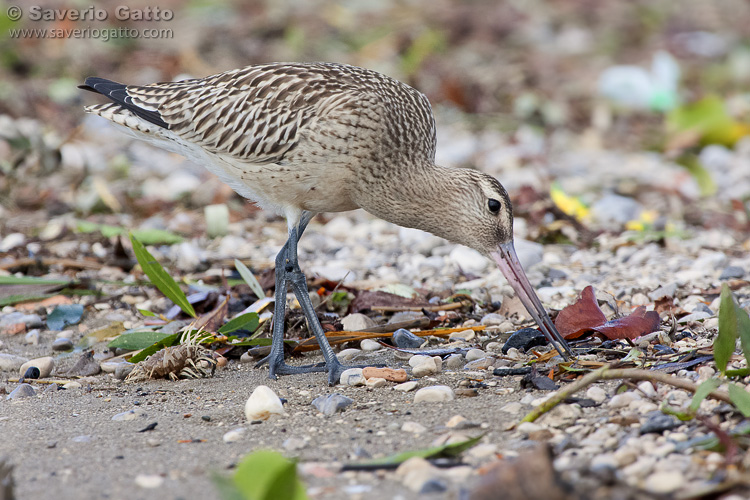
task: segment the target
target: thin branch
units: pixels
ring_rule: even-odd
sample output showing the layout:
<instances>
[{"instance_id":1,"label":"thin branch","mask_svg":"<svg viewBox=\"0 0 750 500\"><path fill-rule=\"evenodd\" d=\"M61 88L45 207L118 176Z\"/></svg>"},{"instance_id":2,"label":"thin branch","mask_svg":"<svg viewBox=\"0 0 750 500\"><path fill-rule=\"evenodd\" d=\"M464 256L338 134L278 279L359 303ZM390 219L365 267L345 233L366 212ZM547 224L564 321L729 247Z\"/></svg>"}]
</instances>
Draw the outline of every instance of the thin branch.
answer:
<instances>
[{"instance_id":1,"label":"thin branch","mask_svg":"<svg viewBox=\"0 0 750 500\"><path fill-rule=\"evenodd\" d=\"M640 369L612 369L607 365L587 374L569 385L559 390L550 398L527 414L521 421L531 423L577 392L600 380L615 380L620 379L659 382L695 393L698 387L695 383L660 372ZM723 391L712 391L708 397L732 404L729 394Z\"/></svg>"}]
</instances>

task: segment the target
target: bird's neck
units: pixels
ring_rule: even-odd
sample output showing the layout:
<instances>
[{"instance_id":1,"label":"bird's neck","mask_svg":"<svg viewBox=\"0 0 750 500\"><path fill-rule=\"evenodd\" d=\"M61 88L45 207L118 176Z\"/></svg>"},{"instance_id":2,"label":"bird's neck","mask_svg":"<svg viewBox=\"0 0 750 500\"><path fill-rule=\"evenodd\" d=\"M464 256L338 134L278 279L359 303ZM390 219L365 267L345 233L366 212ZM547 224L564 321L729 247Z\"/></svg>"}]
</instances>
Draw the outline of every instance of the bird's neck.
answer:
<instances>
[{"instance_id":1,"label":"bird's neck","mask_svg":"<svg viewBox=\"0 0 750 500\"><path fill-rule=\"evenodd\" d=\"M376 177L368 179L366 189L360 190L361 194L357 201L360 207L382 219L404 227L414 228L426 231L454 242L459 242L463 237L461 229L466 227L458 218L465 212L461 210L462 197L469 191L461 188L470 185L473 171L465 169L445 168L428 162L407 168L387 169L390 175L380 178Z\"/></svg>"}]
</instances>

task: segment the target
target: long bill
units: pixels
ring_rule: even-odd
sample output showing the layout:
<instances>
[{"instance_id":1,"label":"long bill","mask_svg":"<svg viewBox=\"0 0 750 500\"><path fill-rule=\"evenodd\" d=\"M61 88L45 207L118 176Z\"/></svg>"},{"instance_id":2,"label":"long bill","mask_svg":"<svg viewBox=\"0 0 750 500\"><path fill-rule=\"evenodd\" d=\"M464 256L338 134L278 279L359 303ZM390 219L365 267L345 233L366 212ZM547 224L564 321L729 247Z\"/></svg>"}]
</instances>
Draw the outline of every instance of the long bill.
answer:
<instances>
[{"instance_id":1,"label":"long bill","mask_svg":"<svg viewBox=\"0 0 750 500\"><path fill-rule=\"evenodd\" d=\"M499 245L497 250L490 253L493 258L525 307L546 337L566 361L574 355L566 342L555 327L531 285L520 263L512 241Z\"/></svg>"}]
</instances>

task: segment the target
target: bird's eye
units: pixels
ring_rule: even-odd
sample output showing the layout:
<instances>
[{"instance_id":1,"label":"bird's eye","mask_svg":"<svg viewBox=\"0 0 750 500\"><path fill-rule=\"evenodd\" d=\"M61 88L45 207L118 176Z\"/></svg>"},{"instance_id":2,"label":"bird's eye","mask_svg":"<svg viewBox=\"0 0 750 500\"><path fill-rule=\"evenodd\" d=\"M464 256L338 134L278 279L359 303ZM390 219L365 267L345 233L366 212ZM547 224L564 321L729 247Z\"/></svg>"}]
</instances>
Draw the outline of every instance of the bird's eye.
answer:
<instances>
[{"instance_id":1,"label":"bird's eye","mask_svg":"<svg viewBox=\"0 0 750 500\"><path fill-rule=\"evenodd\" d=\"M488 202L488 207L491 213L496 214L498 214L501 208L501 202L495 199L489 199Z\"/></svg>"}]
</instances>

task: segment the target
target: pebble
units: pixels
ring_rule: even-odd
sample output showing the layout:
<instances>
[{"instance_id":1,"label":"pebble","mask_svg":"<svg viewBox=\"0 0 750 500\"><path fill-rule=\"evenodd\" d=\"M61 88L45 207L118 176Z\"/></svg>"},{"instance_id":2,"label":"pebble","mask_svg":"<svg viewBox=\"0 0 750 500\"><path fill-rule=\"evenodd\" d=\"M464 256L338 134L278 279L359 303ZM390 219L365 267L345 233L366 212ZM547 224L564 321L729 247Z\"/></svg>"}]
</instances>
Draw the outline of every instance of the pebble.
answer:
<instances>
[{"instance_id":1,"label":"pebble","mask_svg":"<svg viewBox=\"0 0 750 500\"><path fill-rule=\"evenodd\" d=\"M681 424L679 422L675 417L658 412L653 412L641 426L639 430L641 434L655 433L659 433L676 428Z\"/></svg>"},{"instance_id":2,"label":"pebble","mask_svg":"<svg viewBox=\"0 0 750 500\"><path fill-rule=\"evenodd\" d=\"M498 326L502 324L507 320L503 315L495 313L489 313L482 317L480 324L486 326Z\"/></svg>"},{"instance_id":3,"label":"pebble","mask_svg":"<svg viewBox=\"0 0 750 500\"><path fill-rule=\"evenodd\" d=\"M352 348L348 348L341 351L336 355L339 361L343 363L352 361L358 358L363 355L363 352L359 349Z\"/></svg>"},{"instance_id":4,"label":"pebble","mask_svg":"<svg viewBox=\"0 0 750 500\"><path fill-rule=\"evenodd\" d=\"M116 421L131 421L136 419L141 416L146 416L145 411L139 408L134 408L117 414L113 416L111 420Z\"/></svg>"},{"instance_id":5,"label":"pebble","mask_svg":"<svg viewBox=\"0 0 750 500\"><path fill-rule=\"evenodd\" d=\"M289 437L282 443L282 447L286 450L291 452L300 450L306 447L308 443L306 440L295 437Z\"/></svg>"},{"instance_id":6,"label":"pebble","mask_svg":"<svg viewBox=\"0 0 750 500\"><path fill-rule=\"evenodd\" d=\"M465 364L463 355L459 354L451 354L445 361L445 365L447 369L454 370L459 370L463 368Z\"/></svg>"},{"instance_id":7,"label":"pebble","mask_svg":"<svg viewBox=\"0 0 750 500\"><path fill-rule=\"evenodd\" d=\"M449 340L458 340L466 342L469 342L475 339L477 333L470 329L460 331L458 332L454 332L449 335Z\"/></svg>"},{"instance_id":8,"label":"pebble","mask_svg":"<svg viewBox=\"0 0 750 500\"><path fill-rule=\"evenodd\" d=\"M28 345L38 345L40 337L40 329L34 329L26 333L24 337L24 343Z\"/></svg>"},{"instance_id":9,"label":"pebble","mask_svg":"<svg viewBox=\"0 0 750 500\"><path fill-rule=\"evenodd\" d=\"M487 370L493 368L496 358L489 356L487 356L467 363L464 367L465 370Z\"/></svg>"},{"instance_id":10,"label":"pebble","mask_svg":"<svg viewBox=\"0 0 750 500\"><path fill-rule=\"evenodd\" d=\"M21 369L19 368L29 361L28 358L23 357L4 353L0 353L0 371L15 371Z\"/></svg>"},{"instance_id":11,"label":"pebble","mask_svg":"<svg viewBox=\"0 0 750 500\"><path fill-rule=\"evenodd\" d=\"M73 344L72 340L68 338L63 337L61 338L57 338L52 344L52 351L68 351L73 349Z\"/></svg>"},{"instance_id":12,"label":"pebble","mask_svg":"<svg viewBox=\"0 0 750 500\"><path fill-rule=\"evenodd\" d=\"M607 398L607 394L605 390L598 386L590 386L586 392L586 397L600 404L604 402Z\"/></svg>"},{"instance_id":13,"label":"pebble","mask_svg":"<svg viewBox=\"0 0 750 500\"><path fill-rule=\"evenodd\" d=\"M572 425L576 420L582 416L582 410L578 405L572 404L559 404L540 418L540 423L541 423L550 427L560 428Z\"/></svg>"},{"instance_id":14,"label":"pebble","mask_svg":"<svg viewBox=\"0 0 750 500\"><path fill-rule=\"evenodd\" d=\"M44 326L44 322L40 316L36 314L25 314L25 313L17 311L1 315L0 316L0 330L16 324L23 324L27 328L40 328Z\"/></svg>"},{"instance_id":15,"label":"pebble","mask_svg":"<svg viewBox=\"0 0 750 500\"><path fill-rule=\"evenodd\" d=\"M674 492L681 488L686 482L683 472L678 470L672 471L662 471L656 472L648 476L644 483L644 489L651 493L655 494L666 495Z\"/></svg>"},{"instance_id":16,"label":"pebble","mask_svg":"<svg viewBox=\"0 0 750 500\"><path fill-rule=\"evenodd\" d=\"M12 391L6 396L6 400L11 400L18 399L35 396L36 393L33 387L29 384L21 383Z\"/></svg>"},{"instance_id":17,"label":"pebble","mask_svg":"<svg viewBox=\"0 0 750 500\"><path fill-rule=\"evenodd\" d=\"M115 369L114 374L116 379L120 380L124 380L130 373L135 367L135 364L126 361L118 363Z\"/></svg>"},{"instance_id":18,"label":"pebble","mask_svg":"<svg viewBox=\"0 0 750 500\"><path fill-rule=\"evenodd\" d=\"M403 423L401 427L401 431L411 433L418 434L423 433L427 431L426 427L416 422L408 421Z\"/></svg>"},{"instance_id":19,"label":"pebble","mask_svg":"<svg viewBox=\"0 0 750 500\"><path fill-rule=\"evenodd\" d=\"M228 443L233 443L242 440L246 432L246 427L239 427L226 432L222 437L223 442Z\"/></svg>"},{"instance_id":20,"label":"pebble","mask_svg":"<svg viewBox=\"0 0 750 500\"><path fill-rule=\"evenodd\" d=\"M487 356L486 355L486 354L483 350L479 349L471 349L466 353L465 358L467 362L470 362L481 359Z\"/></svg>"},{"instance_id":21,"label":"pebble","mask_svg":"<svg viewBox=\"0 0 750 500\"><path fill-rule=\"evenodd\" d=\"M76 381L71 381L62 385L62 388L67 390L78 389L82 387L82 384Z\"/></svg>"},{"instance_id":22,"label":"pebble","mask_svg":"<svg viewBox=\"0 0 750 500\"><path fill-rule=\"evenodd\" d=\"M25 234L16 232L7 234L0 242L0 252L7 252L12 249L24 245L26 241Z\"/></svg>"},{"instance_id":23,"label":"pebble","mask_svg":"<svg viewBox=\"0 0 750 500\"><path fill-rule=\"evenodd\" d=\"M343 330L350 331L364 331L377 325L372 319L365 315L360 313L352 313L341 319Z\"/></svg>"},{"instance_id":24,"label":"pebble","mask_svg":"<svg viewBox=\"0 0 750 500\"><path fill-rule=\"evenodd\" d=\"M45 378L49 376L54 368L55 364L54 359L48 356L49 357L44 357L30 360L24 363L19 369L19 374L24 375L27 369L33 366L39 369L40 373L39 378Z\"/></svg>"},{"instance_id":25,"label":"pebble","mask_svg":"<svg viewBox=\"0 0 750 500\"><path fill-rule=\"evenodd\" d=\"M440 470L432 465L422 457L411 457L405 461L396 469L395 474L402 482L406 487L413 491L422 493L422 488L429 482L434 479L438 478L440 474Z\"/></svg>"},{"instance_id":26,"label":"pebble","mask_svg":"<svg viewBox=\"0 0 750 500\"><path fill-rule=\"evenodd\" d=\"M393 333L392 338L393 343L399 348L410 349L419 348L428 341L424 338L420 337L405 329L398 329Z\"/></svg>"},{"instance_id":27,"label":"pebble","mask_svg":"<svg viewBox=\"0 0 750 500\"><path fill-rule=\"evenodd\" d=\"M165 480L162 476L154 474L137 474L134 480L135 484L140 487L146 489L154 489L159 487L163 484Z\"/></svg>"},{"instance_id":28,"label":"pebble","mask_svg":"<svg viewBox=\"0 0 750 500\"><path fill-rule=\"evenodd\" d=\"M365 384L366 380L363 374L363 368L350 368L345 370L341 374L340 379L340 383L344 385L351 386L357 386Z\"/></svg>"},{"instance_id":29,"label":"pebble","mask_svg":"<svg viewBox=\"0 0 750 500\"><path fill-rule=\"evenodd\" d=\"M534 347L545 345L547 340L543 333L538 330L530 328L524 328L513 333L504 344L502 350L503 354L508 354L510 349L516 348L515 349L525 352Z\"/></svg>"},{"instance_id":30,"label":"pebble","mask_svg":"<svg viewBox=\"0 0 750 500\"><path fill-rule=\"evenodd\" d=\"M441 402L450 401L455 398L454 392L450 387L442 385L437 385L435 386L430 386L419 389L415 394L414 399L414 403L425 402Z\"/></svg>"},{"instance_id":31,"label":"pebble","mask_svg":"<svg viewBox=\"0 0 750 500\"><path fill-rule=\"evenodd\" d=\"M645 396L652 398L657 396L657 394L653 384L648 381L643 381L636 386Z\"/></svg>"},{"instance_id":32,"label":"pebble","mask_svg":"<svg viewBox=\"0 0 750 500\"><path fill-rule=\"evenodd\" d=\"M361 350L365 352L373 352L381 350L384 348L380 343L374 340L370 339L365 339L361 341L360 346Z\"/></svg>"},{"instance_id":33,"label":"pebble","mask_svg":"<svg viewBox=\"0 0 750 500\"><path fill-rule=\"evenodd\" d=\"M421 378L427 376L433 375L439 372L439 370L435 361L432 357L418 356L421 358L418 363L414 365L410 359L410 364L413 366L412 371L412 375L417 378Z\"/></svg>"},{"instance_id":34,"label":"pebble","mask_svg":"<svg viewBox=\"0 0 750 500\"><path fill-rule=\"evenodd\" d=\"M365 385L369 388L378 388L386 386L388 383L386 379L377 377L367 378Z\"/></svg>"},{"instance_id":35,"label":"pebble","mask_svg":"<svg viewBox=\"0 0 750 500\"><path fill-rule=\"evenodd\" d=\"M502 406L499 410L511 414L519 414L524 409L524 405L519 402L509 402Z\"/></svg>"},{"instance_id":36,"label":"pebble","mask_svg":"<svg viewBox=\"0 0 750 500\"><path fill-rule=\"evenodd\" d=\"M401 383L395 386L394 385L394 390L396 390L402 392L409 392L417 388L418 384L416 381L409 381L407 382Z\"/></svg>"},{"instance_id":37,"label":"pebble","mask_svg":"<svg viewBox=\"0 0 750 500\"><path fill-rule=\"evenodd\" d=\"M613 409L623 408L629 405L633 400L640 399L640 395L634 392L624 392L626 393L617 394L612 397L608 403L608 406Z\"/></svg>"},{"instance_id":38,"label":"pebble","mask_svg":"<svg viewBox=\"0 0 750 500\"><path fill-rule=\"evenodd\" d=\"M351 399L338 393L334 393L329 395L323 395L316 398L312 401L312 405L320 412L328 416L334 415L337 412L343 411L347 407L355 402Z\"/></svg>"},{"instance_id":39,"label":"pebble","mask_svg":"<svg viewBox=\"0 0 750 500\"><path fill-rule=\"evenodd\" d=\"M398 383L404 382L409 379L406 370L402 369L383 368L375 367L365 367L363 370L363 375L366 379L373 378L382 378L386 380Z\"/></svg>"},{"instance_id":40,"label":"pebble","mask_svg":"<svg viewBox=\"0 0 750 500\"><path fill-rule=\"evenodd\" d=\"M272 417L282 416L286 415L281 401L274 391L266 385L259 385L253 392L245 403L245 415L248 421L267 420Z\"/></svg>"},{"instance_id":41,"label":"pebble","mask_svg":"<svg viewBox=\"0 0 750 500\"><path fill-rule=\"evenodd\" d=\"M719 280L740 279L744 277L745 273L745 269L739 266L727 266L722 272L719 277Z\"/></svg>"}]
</instances>

